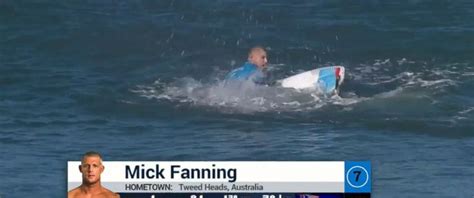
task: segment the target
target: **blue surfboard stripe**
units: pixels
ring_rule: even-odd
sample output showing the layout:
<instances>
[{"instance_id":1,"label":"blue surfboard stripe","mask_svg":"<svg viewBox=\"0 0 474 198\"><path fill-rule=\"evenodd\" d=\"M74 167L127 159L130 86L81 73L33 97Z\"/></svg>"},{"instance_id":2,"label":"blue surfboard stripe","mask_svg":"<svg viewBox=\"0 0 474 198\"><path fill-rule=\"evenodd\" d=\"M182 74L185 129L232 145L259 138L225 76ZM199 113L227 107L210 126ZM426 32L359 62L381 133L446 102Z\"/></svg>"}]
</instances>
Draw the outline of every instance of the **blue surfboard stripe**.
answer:
<instances>
[{"instance_id":1,"label":"blue surfboard stripe","mask_svg":"<svg viewBox=\"0 0 474 198\"><path fill-rule=\"evenodd\" d=\"M330 93L334 91L336 87L336 81L335 68L324 68L319 71L319 78L317 82L318 85L323 92L327 94L328 93Z\"/></svg>"}]
</instances>

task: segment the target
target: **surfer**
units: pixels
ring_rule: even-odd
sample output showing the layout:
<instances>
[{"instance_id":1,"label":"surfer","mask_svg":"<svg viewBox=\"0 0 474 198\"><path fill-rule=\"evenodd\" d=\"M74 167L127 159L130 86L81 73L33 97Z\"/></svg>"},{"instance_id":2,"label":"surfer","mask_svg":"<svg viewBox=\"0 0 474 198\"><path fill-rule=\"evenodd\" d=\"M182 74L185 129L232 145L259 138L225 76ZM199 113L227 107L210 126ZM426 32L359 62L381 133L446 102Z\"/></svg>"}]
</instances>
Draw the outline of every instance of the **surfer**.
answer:
<instances>
[{"instance_id":1,"label":"surfer","mask_svg":"<svg viewBox=\"0 0 474 198\"><path fill-rule=\"evenodd\" d=\"M257 84L263 84L265 76L264 70L266 67L268 62L267 59L267 54L264 48L260 46L255 47L251 48L248 54L248 59L246 63L242 66L233 70L227 75L226 80L227 82L232 81L247 81L251 80L253 82Z\"/></svg>"},{"instance_id":2,"label":"surfer","mask_svg":"<svg viewBox=\"0 0 474 198\"><path fill-rule=\"evenodd\" d=\"M101 186L100 176L104 170L104 166L102 164L102 158L100 154L96 152L88 152L83 155L81 162L81 165L79 165L79 169L82 174L82 185L68 192L68 198L83 198L87 197L94 198L117 198L121 196Z\"/></svg>"}]
</instances>

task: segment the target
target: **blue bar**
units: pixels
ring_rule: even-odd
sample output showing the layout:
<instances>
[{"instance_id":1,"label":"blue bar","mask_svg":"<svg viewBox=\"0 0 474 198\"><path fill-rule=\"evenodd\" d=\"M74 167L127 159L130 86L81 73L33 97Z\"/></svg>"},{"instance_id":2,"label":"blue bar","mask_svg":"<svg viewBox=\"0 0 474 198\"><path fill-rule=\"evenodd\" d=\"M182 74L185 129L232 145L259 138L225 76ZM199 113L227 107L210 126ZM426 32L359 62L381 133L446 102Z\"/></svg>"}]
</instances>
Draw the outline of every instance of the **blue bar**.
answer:
<instances>
[{"instance_id":1,"label":"blue bar","mask_svg":"<svg viewBox=\"0 0 474 198\"><path fill-rule=\"evenodd\" d=\"M371 166L370 161L345 161L345 173L344 178L345 187L344 192L349 193L370 193L371 191Z\"/></svg>"}]
</instances>

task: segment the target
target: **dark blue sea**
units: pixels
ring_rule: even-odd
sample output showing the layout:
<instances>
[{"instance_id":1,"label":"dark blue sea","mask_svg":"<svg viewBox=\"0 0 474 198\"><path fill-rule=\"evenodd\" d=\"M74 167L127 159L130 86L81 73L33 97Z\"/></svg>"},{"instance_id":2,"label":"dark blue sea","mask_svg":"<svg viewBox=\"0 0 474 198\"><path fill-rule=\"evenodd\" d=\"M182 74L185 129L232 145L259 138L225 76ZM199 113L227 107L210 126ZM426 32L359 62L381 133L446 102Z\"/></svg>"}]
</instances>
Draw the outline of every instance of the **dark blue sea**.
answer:
<instances>
[{"instance_id":1,"label":"dark blue sea","mask_svg":"<svg viewBox=\"0 0 474 198\"><path fill-rule=\"evenodd\" d=\"M78 161L84 152L94 150L102 153L106 161L216 160L370 160L373 168L373 197L474 197L474 2L469 0L444 1L418 0L394 1L372 0L361 1L281 0L244 1L228 0L209 1L167 0L81 0L62 1L46 0L0 0L0 197L66 197L66 161ZM323 96L307 91L299 91L271 86L251 86L238 90L228 90L222 84L226 73L246 62L248 48L261 44L268 50L269 78L276 80L314 68L332 65L343 65L346 69L346 77L338 97Z\"/></svg>"}]
</instances>

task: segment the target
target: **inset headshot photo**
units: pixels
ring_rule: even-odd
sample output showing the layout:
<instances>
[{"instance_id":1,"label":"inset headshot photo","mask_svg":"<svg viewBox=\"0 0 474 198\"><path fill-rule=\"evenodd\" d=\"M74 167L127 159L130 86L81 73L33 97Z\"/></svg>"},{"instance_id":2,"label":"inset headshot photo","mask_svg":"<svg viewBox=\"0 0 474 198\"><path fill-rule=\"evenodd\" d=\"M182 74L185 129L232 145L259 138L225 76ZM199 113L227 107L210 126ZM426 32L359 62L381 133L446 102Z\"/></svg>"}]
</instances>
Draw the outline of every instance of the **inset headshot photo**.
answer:
<instances>
[{"instance_id":1,"label":"inset headshot photo","mask_svg":"<svg viewBox=\"0 0 474 198\"><path fill-rule=\"evenodd\" d=\"M73 189L68 192L68 198L116 198L120 197L120 195L111 191L107 189L101 185L101 175L105 168L102 163L102 157L99 153L94 151L89 151L91 152L87 152L82 156L81 163L78 168L82 175L82 184L76 188Z\"/></svg>"}]
</instances>

